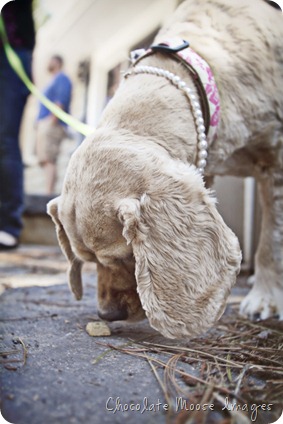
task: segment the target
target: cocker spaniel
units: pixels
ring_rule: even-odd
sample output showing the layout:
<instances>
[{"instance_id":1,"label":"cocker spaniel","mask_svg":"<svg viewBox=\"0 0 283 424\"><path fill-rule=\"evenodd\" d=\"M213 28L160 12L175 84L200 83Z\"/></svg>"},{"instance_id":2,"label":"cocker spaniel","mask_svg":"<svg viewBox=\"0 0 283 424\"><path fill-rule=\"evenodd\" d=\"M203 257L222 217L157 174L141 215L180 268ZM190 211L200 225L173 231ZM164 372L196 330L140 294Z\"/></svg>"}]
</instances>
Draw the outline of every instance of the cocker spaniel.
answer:
<instances>
[{"instance_id":1,"label":"cocker spaniel","mask_svg":"<svg viewBox=\"0 0 283 424\"><path fill-rule=\"evenodd\" d=\"M191 337L207 330L223 313L227 297L240 269L241 253L237 238L224 222L217 210L215 196L205 184L204 179L216 175L254 176L258 182L263 214L261 235L257 254L254 286L241 305L241 313L250 317L279 315L283 318L283 86L283 14L262 0L189 0L182 3L165 26L159 32L150 50L133 52L133 62L113 98L107 106L96 130L73 154L68 167L61 195L49 203L48 211L56 225L59 243L69 262L69 285L78 300L82 295L81 267L84 261L93 261L97 263L99 316L106 320L140 320L146 316L153 327L169 338Z\"/></svg>"}]
</instances>

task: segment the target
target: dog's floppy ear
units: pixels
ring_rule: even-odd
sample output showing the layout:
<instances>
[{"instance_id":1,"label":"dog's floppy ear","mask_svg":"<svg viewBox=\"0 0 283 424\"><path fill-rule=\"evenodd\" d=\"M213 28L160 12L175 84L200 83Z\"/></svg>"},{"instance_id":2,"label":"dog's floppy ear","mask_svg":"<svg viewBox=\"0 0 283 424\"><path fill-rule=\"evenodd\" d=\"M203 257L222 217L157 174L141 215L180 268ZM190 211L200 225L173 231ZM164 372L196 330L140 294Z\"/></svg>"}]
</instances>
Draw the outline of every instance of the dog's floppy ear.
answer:
<instances>
[{"instance_id":1,"label":"dog's floppy ear","mask_svg":"<svg viewBox=\"0 0 283 424\"><path fill-rule=\"evenodd\" d=\"M193 166L175 165L170 164L163 172L156 172L148 191L139 199L122 199L118 206L118 216L123 226L123 235L132 246L136 262L136 271L137 288L141 302L151 325L166 337L175 338L198 335L209 328L223 314L226 299L235 280L240 267L241 255L237 238L226 225L216 209L215 200L204 186L202 178Z\"/></svg>"},{"instance_id":2,"label":"dog's floppy ear","mask_svg":"<svg viewBox=\"0 0 283 424\"><path fill-rule=\"evenodd\" d=\"M70 288L74 295L77 300L81 299L83 294L81 273L82 263L74 254L71 247L68 237L60 220L58 212L58 207L60 196L51 200L47 205L47 212L51 217L55 224L57 237L62 251L67 259L69 263L68 275L69 279L69 284Z\"/></svg>"}]
</instances>

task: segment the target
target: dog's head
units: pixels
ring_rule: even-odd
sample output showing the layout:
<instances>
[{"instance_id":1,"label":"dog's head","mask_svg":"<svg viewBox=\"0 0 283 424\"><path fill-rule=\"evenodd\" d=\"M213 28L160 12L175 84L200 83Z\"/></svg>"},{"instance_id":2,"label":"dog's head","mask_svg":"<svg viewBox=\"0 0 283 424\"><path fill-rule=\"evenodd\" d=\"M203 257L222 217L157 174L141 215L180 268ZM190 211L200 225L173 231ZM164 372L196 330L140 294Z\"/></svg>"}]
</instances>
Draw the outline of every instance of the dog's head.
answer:
<instances>
[{"instance_id":1,"label":"dog's head","mask_svg":"<svg viewBox=\"0 0 283 424\"><path fill-rule=\"evenodd\" d=\"M241 255L237 238L225 224L217 211L214 198L204 186L202 178L195 168L161 155L151 157L137 147L103 147L98 144L86 157L87 141L72 158L66 178L62 195L49 203L48 210L56 225L59 242L70 263L69 279L71 288L77 298L82 296L81 269L82 261L92 260L97 262L99 308L101 317L107 320L135 320L143 318L145 313L151 325L166 337L175 338L197 335L209 328L221 315L225 307L225 302L239 270Z\"/></svg>"}]
</instances>

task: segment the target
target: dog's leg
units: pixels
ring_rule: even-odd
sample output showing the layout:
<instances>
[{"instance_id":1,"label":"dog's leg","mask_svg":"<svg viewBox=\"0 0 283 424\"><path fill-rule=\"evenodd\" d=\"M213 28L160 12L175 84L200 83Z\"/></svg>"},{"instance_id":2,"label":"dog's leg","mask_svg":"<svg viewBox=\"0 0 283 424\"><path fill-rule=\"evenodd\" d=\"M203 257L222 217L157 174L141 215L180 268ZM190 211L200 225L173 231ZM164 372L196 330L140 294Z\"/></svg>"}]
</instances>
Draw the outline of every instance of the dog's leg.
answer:
<instances>
[{"instance_id":1,"label":"dog's leg","mask_svg":"<svg viewBox=\"0 0 283 424\"><path fill-rule=\"evenodd\" d=\"M260 239L255 260L255 278L254 285L250 292L242 302L240 310L241 314L253 318L264 319L276 315L283 321L283 172L278 171L271 175L266 175L258 179L259 192L262 209L262 222Z\"/></svg>"}]
</instances>

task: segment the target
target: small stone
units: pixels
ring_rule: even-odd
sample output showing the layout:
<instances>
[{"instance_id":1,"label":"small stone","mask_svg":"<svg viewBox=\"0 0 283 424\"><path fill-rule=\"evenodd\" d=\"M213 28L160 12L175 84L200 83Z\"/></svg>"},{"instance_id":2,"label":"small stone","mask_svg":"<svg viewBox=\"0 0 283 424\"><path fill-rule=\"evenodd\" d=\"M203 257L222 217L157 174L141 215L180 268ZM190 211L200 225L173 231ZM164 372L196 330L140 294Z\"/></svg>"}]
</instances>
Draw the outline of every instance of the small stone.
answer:
<instances>
[{"instance_id":1,"label":"small stone","mask_svg":"<svg viewBox=\"0 0 283 424\"><path fill-rule=\"evenodd\" d=\"M110 336L111 334L110 328L108 326L105 322L99 321L95 321L97 322L89 322L86 327L86 330L89 335L94 337L103 336Z\"/></svg>"}]
</instances>

